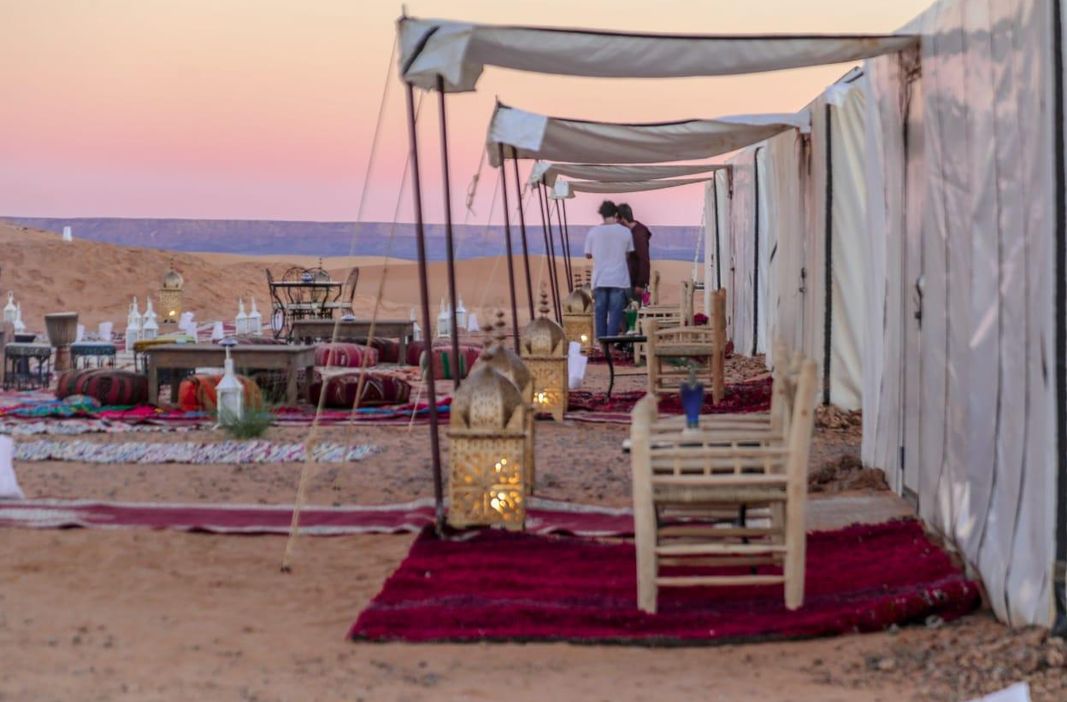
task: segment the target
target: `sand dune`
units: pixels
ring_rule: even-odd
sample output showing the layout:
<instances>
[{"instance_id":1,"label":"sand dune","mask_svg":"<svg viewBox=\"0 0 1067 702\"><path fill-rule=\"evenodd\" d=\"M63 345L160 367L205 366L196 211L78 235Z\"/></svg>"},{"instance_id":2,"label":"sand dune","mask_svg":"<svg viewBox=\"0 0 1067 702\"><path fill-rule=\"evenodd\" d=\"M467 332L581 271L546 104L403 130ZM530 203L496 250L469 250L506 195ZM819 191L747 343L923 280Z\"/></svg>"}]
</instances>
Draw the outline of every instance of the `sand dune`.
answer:
<instances>
[{"instance_id":1,"label":"sand dune","mask_svg":"<svg viewBox=\"0 0 1067 702\"><path fill-rule=\"evenodd\" d=\"M185 309L194 312L198 320L231 319L236 313L238 297L254 298L266 316L269 306L265 267L278 276L290 266L318 265L318 258L303 256L244 256L228 254L173 252L84 241L64 242L56 234L0 223L0 246L5 252L0 273L0 292L13 291L22 305L25 324L32 330L44 331L43 314L59 311L78 311L81 322L92 328L101 321L112 321L118 329L124 325L130 299L136 295L142 306L147 295L158 303L158 286L171 261L185 278ZM361 269L356 299L356 313L363 318L371 315L385 274L379 318L407 318L420 299L417 268L413 261L368 257L323 259L323 265L335 279L344 280L353 264ZM465 260L457 263L457 288L467 308L476 313L483 322L492 318L496 309L510 310L506 257ZM662 275L662 302L676 302L679 297L678 281L691 272L691 263L666 260L655 265ZM441 261L429 264L430 301L436 315L437 306L447 293L446 265ZM524 271L521 257L514 258L520 321L528 318ZM536 290L548 280L546 258L540 256L531 258L531 276ZM588 262L575 259L576 271Z\"/></svg>"}]
</instances>

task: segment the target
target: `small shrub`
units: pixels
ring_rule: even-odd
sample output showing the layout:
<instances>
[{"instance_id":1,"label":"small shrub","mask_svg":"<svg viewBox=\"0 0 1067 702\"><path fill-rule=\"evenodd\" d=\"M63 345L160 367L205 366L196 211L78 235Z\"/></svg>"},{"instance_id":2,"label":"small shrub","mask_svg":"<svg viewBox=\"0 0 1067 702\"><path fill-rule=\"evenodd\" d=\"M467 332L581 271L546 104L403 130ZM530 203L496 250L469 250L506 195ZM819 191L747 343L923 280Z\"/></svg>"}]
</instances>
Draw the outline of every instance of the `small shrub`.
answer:
<instances>
[{"instance_id":1,"label":"small shrub","mask_svg":"<svg viewBox=\"0 0 1067 702\"><path fill-rule=\"evenodd\" d=\"M268 409L246 411L243 417L234 424L224 427L233 438L242 440L258 438L262 436L272 424L274 418L272 412Z\"/></svg>"}]
</instances>

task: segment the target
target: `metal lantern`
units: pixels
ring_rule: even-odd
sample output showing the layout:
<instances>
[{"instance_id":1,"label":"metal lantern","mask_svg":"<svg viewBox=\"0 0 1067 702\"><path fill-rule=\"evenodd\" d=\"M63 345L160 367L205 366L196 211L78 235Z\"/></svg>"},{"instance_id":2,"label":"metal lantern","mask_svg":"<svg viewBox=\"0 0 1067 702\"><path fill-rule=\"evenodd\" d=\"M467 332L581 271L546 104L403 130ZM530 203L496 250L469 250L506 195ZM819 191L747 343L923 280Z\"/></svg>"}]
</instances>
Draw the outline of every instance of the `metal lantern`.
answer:
<instances>
[{"instance_id":1,"label":"metal lantern","mask_svg":"<svg viewBox=\"0 0 1067 702\"><path fill-rule=\"evenodd\" d=\"M234 363L230 354L231 347L237 344L234 339L226 339L222 343L225 349L224 373L216 388L218 425L223 426L231 426L239 422L243 416L243 399L244 389L235 372Z\"/></svg>"},{"instance_id":2,"label":"metal lantern","mask_svg":"<svg viewBox=\"0 0 1067 702\"><path fill-rule=\"evenodd\" d=\"M495 341L485 349L476 366L484 364L488 365L509 379L520 392L527 409L525 464L524 462L527 494L534 494L536 473L535 466L535 414L533 404L534 385L532 375L520 356L513 351L508 341L508 331L503 312L498 312L496 321L492 330Z\"/></svg>"},{"instance_id":3,"label":"metal lantern","mask_svg":"<svg viewBox=\"0 0 1067 702\"><path fill-rule=\"evenodd\" d=\"M448 521L453 527L499 525L512 530L521 530L524 526L526 510L525 468L527 407L514 383L487 363L481 363L474 368L454 395L450 413L449 446L450 478L449 486L450 502Z\"/></svg>"},{"instance_id":4,"label":"metal lantern","mask_svg":"<svg viewBox=\"0 0 1067 702\"><path fill-rule=\"evenodd\" d=\"M159 293L159 302L162 313L162 320L164 324L177 324L183 311L182 302L184 281L182 276L174 269L173 262L164 277Z\"/></svg>"},{"instance_id":5,"label":"metal lantern","mask_svg":"<svg viewBox=\"0 0 1067 702\"><path fill-rule=\"evenodd\" d=\"M568 341L563 329L554 321L548 318L549 311L547 294L542 290L540 311L541 316L528 324L521 337L520 346L522 358L534 379L533 403L537 413L550 413L556 421L563 421L568 401Z\"/></svg>"},{"instance_id":6,"label":"metal lantern","mask_svg":"<svg viewBox=\"0 0 1067 702\"><path fill-rule=\"evenodd\" d=\"M577 287L566 298L563 305L563 328L568 342L578 342L582 349L588 351L594 347L594 329L593 298L589 291L583 288Z\"/></svg>"}]
</instances>

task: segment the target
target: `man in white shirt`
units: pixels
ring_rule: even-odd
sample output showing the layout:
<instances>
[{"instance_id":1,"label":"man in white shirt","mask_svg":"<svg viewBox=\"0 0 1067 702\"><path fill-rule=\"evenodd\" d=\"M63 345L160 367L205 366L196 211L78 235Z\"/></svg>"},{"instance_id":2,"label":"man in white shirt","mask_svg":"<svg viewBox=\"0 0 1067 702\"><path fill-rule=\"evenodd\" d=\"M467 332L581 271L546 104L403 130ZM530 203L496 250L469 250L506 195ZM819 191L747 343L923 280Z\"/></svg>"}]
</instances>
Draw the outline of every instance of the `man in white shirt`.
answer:
<instances>
[{"instance_id":1,"label":"man in white shirt","mask_svg":"<svg viewBox=\"0 0 1067 702\"><path fill-rule=\"evenodd\" d=\"M617 222L617 206L612 201L604 201L597 211L603 219L603 224L592 227L587 234L585 244L585 256L593 260L592 286L594 295L595 331L597 338L619 334L622 326L624 310L631 284L627 259L627 254L634 250L632 234L629 229Z\"/></svg>"}]
</instances>

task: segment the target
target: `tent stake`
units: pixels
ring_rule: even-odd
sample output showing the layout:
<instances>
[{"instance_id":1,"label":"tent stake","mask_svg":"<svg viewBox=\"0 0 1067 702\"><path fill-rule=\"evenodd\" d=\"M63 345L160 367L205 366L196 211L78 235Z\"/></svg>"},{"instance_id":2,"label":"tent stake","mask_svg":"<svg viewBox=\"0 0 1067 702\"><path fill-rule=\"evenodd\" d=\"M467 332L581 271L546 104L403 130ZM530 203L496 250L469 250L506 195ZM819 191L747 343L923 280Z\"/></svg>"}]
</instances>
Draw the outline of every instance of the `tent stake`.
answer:
<instances>
[{"instance_id":1,"label":"tent stake","mask_svg":"<svg viewBox=\"0 0 1067 702\"><path fill-rule=\"evenodd\" d=\"M416 236L421 309L424 333L428 339L432 331L432 322L430 313L426 249L418 152L417 132L414 99L414 88L409 82L406 86L408 129L411 157L413 194L416 223ZM435 518L436 528L439 535L444 531L444 511L443 478L441 466L434 370L432 361L427 368L425 381L429 408L431 455L434 485L435 503Z\"/></svg>"},{"instance_id":2,"label":"tent stake","mask_svg":"<svg viewBox=\"0 0 1067 702\"><path fill-rule=\"evenodd\" d=\"M455 272L454 240L451 201L446 112L446 96L443 77L437 76L437 87L439 95L440 134L442 163L447 266L447 274L450 303L450 317L451 343L453 358L453 388L458 389L462 381L463 369L460 355L459 332L457 321L457 290Z\"/></svg>"},{"instance_id":3,"label":"tent stake","mask_svg":"<svg viewBox=\"0 0 1067 702\"><path fill-rule=\"evenodd\" d=\"M513 156L512 160L514 168L516 196L518 209L526 284L530 319L534 320L535 316L534 294L532 285L527 236L522 199L522 191L518 165L518 160L513 151ZM500 167L504 168L503 162Z\"/></svg>"},{"instance_id":4,"label":"tent stake","mask_svg":"<svg viewBox=\"0 0 1067 702\"><path fill-rule=\"evenodd\" d=\"M503 209L505 229L506 255L508 273L514 346L516 353L520 353L520 347L517 316L517 307L514 266L507 192L506 173L506 162L504 156L503 145L498 144L498 151L500 164L501 186L503 201Z\"/></svg>"}]
</instances>

